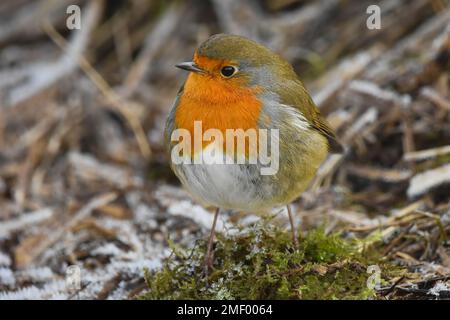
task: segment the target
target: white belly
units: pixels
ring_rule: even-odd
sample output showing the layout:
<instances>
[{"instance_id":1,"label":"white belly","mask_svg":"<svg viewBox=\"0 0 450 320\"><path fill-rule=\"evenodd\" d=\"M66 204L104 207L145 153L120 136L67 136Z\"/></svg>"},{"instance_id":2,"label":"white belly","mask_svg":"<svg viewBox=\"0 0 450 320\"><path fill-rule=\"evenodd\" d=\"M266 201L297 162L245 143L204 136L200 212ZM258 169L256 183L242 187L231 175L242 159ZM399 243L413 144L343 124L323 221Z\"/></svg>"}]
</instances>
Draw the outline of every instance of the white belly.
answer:
<instances>
[{"instance_id":1,"label":"white belly","mask_svg":"<svg viewBox=\"0 0 450 320\"><path fill-rule=\"evenodd\" d=\"M271 184L263 183L260 173L260 166L256 164L227 164L223 161L227 159L222 150L212 143L201 152L202 162L198 164L182 164L173 166L176 173L186 188L202 203L222 208L245 210L260 210L264 207L268 207L267 201L271 193ZM199 154L193 157L198 160Z\"/></svg>"}]
</instances>

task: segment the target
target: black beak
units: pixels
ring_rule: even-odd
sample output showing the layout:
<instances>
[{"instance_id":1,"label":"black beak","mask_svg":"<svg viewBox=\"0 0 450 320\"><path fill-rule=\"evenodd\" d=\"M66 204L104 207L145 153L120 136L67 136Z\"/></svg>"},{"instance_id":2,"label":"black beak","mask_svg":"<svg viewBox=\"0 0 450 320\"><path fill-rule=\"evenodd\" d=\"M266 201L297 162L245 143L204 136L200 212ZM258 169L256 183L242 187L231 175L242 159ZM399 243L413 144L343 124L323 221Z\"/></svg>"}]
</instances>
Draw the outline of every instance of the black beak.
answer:
<instances>
[{"instance_id":1,"label":"black beak","mask_svg":"<svg viewBox=\"0 0 450 320\"><path fill-rule=\"evenodd\" d=\"M197 66L194 62L183 62L178 64L177 63L176 67L187 71L199 73L205 73L205 71Z\"/></svg>"}]
</instances>

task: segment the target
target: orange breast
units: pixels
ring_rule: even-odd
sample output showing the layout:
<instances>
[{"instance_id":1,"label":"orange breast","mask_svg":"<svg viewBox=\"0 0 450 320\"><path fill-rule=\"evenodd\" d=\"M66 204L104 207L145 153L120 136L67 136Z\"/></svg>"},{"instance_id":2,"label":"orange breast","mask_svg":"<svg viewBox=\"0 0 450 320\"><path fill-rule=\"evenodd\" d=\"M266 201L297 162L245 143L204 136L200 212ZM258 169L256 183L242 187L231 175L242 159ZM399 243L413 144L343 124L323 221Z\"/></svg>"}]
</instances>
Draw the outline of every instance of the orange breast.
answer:
<instances>
[{"instance_id":1,"label":"orange breast","mask_svg":"<svg viewBox=\"0 0 450 320\"><path fill-rule=\"evenodd\" d=\"M257 123L261 110L262 104L256 96L258 89L248 87L243 84L242 79L222 79L216 76L200 75L191 72L187 80L175 114L175 123L177 128L183 128L189 130L192 138L194 134L194 121L201 121L203 132L211 128L220 130L225 140L226 133L226 129L257 129ZM208 143L203 143L204 148Z\"/></svg>"}]
</instances>

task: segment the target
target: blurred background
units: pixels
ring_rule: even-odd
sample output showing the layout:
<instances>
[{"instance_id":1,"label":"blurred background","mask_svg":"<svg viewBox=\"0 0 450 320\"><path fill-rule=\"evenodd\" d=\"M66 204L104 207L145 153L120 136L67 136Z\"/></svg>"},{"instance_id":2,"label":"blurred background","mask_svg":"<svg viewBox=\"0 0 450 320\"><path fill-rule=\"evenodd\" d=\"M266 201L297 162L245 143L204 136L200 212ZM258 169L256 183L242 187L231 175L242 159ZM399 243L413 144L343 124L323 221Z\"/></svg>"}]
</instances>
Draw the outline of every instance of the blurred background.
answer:
<instances>
[{"instance_id":1,"label":"blurred background","mask_svg":"<svg viewBox=\"0 0 450 320\"><path fill-rule=\"evenodd\" d=\"M142 268L156 269L161 265L161 259L170 254L168 238L178 245L188 247L207 235L212 219L211 211L196 204L182 188L168 166L168 158L163 147L163 132L166 116L187 73L173 67L176 63L189 60L197 46L211 35L222 32L244 35L268 46L291 62L347 149L343 156L329 156L309 189L294 205L296 220L305 232L320 225L328 232L339 231L346 237L373 238L388 260L407 267L416 277L404 282L396 294L403 297L435 298L449 294L450 248L448 237L450 229L450 3L446 0L248 0L169 1L151 0L116 1L18 0L0 2L0 299L129 299L146 289ZM250 225L257 219L249 213L222 214L217 230ZM71 264L80 267L81 283L73 288L66 285L66 270ZM368 28L371 4L380 7L381 25L379 29ZM285 214L279 214L275 220L281 225L289 225Z\"/></svg>"}]
</instances>

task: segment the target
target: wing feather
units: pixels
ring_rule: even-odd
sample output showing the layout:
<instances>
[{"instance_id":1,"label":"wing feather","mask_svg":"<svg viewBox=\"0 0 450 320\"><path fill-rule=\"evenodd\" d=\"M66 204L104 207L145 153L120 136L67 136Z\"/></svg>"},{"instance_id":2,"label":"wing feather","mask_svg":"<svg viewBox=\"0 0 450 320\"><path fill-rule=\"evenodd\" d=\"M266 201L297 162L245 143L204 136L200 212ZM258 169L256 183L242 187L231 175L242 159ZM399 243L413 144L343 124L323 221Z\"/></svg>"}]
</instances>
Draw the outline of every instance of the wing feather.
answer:
<instances>
[{"instance_id":1,"label":"wing feather","mask_svg":"<svg viewBox=\"0 0 450 320\"><path fill-rule=\"evenodd\" d=\"M286 82L278 87L278 94L281 99L283 104L290 105L298 110L303 114L314 130L316 130L326 138L328 142L330 152L335 153L342 153L344 150L341 144L338 140L333 130L326 119L321 115L319 110L306 90L302 83L298 78L293 81Z\"/></svg>"}]
</instances>

